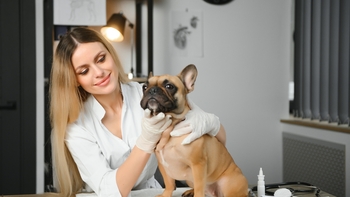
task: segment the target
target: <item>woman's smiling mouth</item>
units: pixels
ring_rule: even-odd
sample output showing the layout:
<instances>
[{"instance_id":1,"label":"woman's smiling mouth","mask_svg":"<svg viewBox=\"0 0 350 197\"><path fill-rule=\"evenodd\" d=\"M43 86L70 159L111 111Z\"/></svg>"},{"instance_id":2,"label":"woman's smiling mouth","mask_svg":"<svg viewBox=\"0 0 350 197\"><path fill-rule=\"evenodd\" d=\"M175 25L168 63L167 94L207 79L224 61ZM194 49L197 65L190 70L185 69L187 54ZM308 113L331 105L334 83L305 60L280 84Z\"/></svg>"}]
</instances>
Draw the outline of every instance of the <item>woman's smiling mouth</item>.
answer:
<instances>
[{"instance_id":1,"label":"woman's smiling mouth","mask_svg":"<svg viewBox=\"0 0 350 197\"><path fill-rule=\"evenodd\" d=\"M108 84L110 80L110 74L108 75L103 79L97 83L93 84L96 86L104 86Z\"/></svg>"}]
</instances>

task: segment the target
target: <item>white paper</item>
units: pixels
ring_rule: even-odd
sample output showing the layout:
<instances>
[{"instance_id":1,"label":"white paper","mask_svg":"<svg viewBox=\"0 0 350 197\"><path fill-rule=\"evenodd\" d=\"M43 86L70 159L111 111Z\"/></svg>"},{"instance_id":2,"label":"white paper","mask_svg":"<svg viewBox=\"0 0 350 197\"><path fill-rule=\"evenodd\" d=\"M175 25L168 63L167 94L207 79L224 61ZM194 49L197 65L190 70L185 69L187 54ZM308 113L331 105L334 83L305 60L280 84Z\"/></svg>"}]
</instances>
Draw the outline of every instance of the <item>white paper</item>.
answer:
<instances>
[{"instance_id":1,"label":"white paper","mask_svg":"<svg viewBox=\"0 0 350 197\"><path fill-rule=\"evenodd\" d=\"M202 26L203 22L202 11L198 10L193 10L191 11L187 10L182 11L173 11L171 17L171 36L170 45L172 49L172 54L176 56L189 57L203 57L203 38L202 34L203 34Z\"/></svg>"},{"instance_id":2,"label":"white paper","mask_svg":"<svg viewBox=\"0 0 350 197\"><path fill-rule=\"evenodd\" d=\"M62 25L83 26L102 26L106 24L106 0L54 0L54 25Z\"/></svg>"}]
</instances>

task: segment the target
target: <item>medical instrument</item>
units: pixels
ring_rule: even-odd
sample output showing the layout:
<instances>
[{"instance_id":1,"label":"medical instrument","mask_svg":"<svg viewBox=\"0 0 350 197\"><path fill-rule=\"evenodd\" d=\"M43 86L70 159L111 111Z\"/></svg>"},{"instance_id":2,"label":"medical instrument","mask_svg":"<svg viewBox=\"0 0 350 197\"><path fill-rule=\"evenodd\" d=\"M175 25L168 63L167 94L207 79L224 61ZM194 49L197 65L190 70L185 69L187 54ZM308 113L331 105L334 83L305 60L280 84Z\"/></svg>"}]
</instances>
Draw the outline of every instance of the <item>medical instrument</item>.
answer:
<instances>
[{"instance_id":1,"label":"medical instrument","mask_svg":"<svg viewBox=\"0 0 350 197\"><path fill-rule=\"evenodd\" d=\"M321 192L320 188L309 183L303 182L281 182L283 183L265 184L265 194L267 195L271 195L273 196L275 191L280 188L285 188L289 190L290 190L293 195L293 196L297 196L297 194L313 193L318 197L320 196L320 192ZM259 187L255 186L250 189L253 191L257 191Z\"/></svg>"},{"instance_id":2,"label":"medical instrument","mask_svg":"<svg viewBox=\"0 0 350 197\"><path fill-rule=\"evenodd\" d=\"M284 188L281 188L277 189L274 193L274 197L290 197L292 196L292 192L288 189Z\"/></svg>"}]
</instances>

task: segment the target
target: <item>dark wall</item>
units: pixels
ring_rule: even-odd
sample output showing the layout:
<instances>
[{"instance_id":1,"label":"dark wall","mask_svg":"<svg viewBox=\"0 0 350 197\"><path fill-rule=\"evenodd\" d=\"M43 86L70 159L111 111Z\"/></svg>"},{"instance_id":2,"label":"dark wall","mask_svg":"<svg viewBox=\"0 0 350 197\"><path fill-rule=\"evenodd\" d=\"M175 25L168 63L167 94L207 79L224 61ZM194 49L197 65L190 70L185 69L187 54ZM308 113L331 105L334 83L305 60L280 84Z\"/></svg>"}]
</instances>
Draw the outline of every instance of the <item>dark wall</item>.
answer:
<instances>
[{"instance_id":1,"label":"dark wall","mask_svg":"<svg viewBox=\"0 0 350 197\"><path fill-rule=\"evenodd\" d=\"M15 194L36 193L36 45L35 22L35 0L0 0L0 194Z\"/></svg>"}]
</instances>

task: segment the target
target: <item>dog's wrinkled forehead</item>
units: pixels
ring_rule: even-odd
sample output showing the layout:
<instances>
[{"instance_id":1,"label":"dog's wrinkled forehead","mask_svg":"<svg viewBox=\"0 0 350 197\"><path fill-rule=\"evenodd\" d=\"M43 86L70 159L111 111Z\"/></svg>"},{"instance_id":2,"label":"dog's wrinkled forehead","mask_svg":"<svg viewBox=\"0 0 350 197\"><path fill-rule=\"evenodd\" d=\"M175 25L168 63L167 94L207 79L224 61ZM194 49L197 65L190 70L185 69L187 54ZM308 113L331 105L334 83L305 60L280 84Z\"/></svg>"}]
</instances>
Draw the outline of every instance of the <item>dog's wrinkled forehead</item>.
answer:
<instances>
[{"instance_id":1,"label":"dog's wrinkled forehead","mask_svg":"<svg viewBox=\"0 0 350 197\"><path fill-rule=\"evenodd\" d=\"M149 87L153 86L157 86L162 87L168 83L170 83L177 87L183 87L184 85L182 81L178 76L168 75L162 75L160 76L154 76L150 78L149 78L147 83Z\"/></svg>"}]
</instances>

